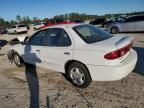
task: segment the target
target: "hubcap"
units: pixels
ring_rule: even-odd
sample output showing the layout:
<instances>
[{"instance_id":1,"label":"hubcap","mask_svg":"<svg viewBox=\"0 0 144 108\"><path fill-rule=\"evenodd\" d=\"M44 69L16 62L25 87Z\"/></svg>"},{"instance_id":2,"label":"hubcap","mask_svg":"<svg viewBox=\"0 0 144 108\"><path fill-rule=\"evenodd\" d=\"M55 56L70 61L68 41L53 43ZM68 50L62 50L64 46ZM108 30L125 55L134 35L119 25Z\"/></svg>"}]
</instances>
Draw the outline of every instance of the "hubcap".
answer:
<instances>
[{"instance_id":1,"label":"hubcap","mask_svg":"<svg viewBox=\"0 0 144 108\"><path fill-rule=\"evenodd\" d=\"M20 65L20 59L18 55L16 55L15 54L14 59L16 63L16 64Z\"/></svg>"},{"instance_id":2,"label":"hubcap","mask_svg":"<svg viewBox=\"0 0 144 108\"><path fill-rule=\"evenodd\" d=\"M73 68L72 68L70 72L70 76L74 84L81 85L83 85L85 81L85 75L84 74L79 68L75 67Z\"/></svg>"},{"instance_id":3,"label":"hubcap","mask_svg":"<svg viewBox=\"0 0 144 108\"><path fill-rule=\"evenodd\" d=\"M113 28L112 31L112 33L115 33L113 34L117 33L117 29L115 28Z\"/></svg>"}]
</instances>

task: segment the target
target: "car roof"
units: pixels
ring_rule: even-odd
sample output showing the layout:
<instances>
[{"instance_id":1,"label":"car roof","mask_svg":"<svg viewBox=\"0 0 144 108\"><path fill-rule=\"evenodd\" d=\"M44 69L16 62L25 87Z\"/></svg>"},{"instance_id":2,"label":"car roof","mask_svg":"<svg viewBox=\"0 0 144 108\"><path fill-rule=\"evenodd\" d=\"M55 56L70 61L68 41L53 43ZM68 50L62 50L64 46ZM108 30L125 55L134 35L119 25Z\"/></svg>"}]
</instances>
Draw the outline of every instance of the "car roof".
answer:
<instances>
[{"instance_id":1,"label":"car roof","mask_svg":"<svg viewBox=\"0 0 144 108\"><path fill-rule=\"evenodd\" d=\"M82 23L77 24L79 23L77 23L73 23L75 24L60 24L47 27L42 29L43 30L49 28L71 28L75 26L81 25L85 25Z\"/></svg>"}]
</instances>

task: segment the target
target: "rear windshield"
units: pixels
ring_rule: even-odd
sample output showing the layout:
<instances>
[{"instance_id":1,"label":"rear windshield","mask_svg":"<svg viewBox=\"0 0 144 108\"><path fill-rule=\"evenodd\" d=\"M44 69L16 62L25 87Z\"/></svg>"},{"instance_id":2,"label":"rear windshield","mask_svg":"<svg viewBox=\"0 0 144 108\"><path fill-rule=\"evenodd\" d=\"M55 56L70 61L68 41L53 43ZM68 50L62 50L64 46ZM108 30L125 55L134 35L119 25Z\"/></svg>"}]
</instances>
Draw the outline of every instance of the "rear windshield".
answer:
<instances>
[{"instance_id":1,"label":"rear windshield","mask_svg":"<svg viewBox=\"0 0 144 108\"><path fill-rule=\"evenodd\" d=\"M87 24L83 25L80 25L73 27L74 31L86 42L89 43L93 43L104 40L111 38L113 36L111 34L95 26L89 24L85 25Z\"/></svg>"},{"instance_id":2,"label":"rear windshield","mask_svg":"<svg viewBox=\"0 0 144 108\"><path fill-rule=\"evenodd\" d=\"M12 26L9 28L16 28L16 26Z\"/></svg>"},{"instance_id":3,"label":"rear windshield","mask_svg":"<svg viewBox=\"0 0 144 108\"><path fill-rule=\"evenodd\" d=\"M18 27L26 27L26 25L18 25Z\"/></svg>"}]
</instances>

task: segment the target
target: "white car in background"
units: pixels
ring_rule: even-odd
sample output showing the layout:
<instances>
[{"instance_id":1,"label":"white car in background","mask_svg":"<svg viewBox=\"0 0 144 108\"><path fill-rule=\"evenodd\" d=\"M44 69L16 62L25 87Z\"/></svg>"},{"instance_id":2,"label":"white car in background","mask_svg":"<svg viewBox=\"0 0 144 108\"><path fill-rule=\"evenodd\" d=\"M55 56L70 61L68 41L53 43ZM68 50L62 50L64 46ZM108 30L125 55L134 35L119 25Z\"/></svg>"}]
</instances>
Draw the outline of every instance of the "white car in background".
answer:
<instances>
[{"instance_id":1,"label":"white car in background","mask_svg":"<svg viewBox=\"0 0 144 108\"><path fill-rule=\"evenodd\" d=\"M11 27L7 29L8 33L9 34L16 33L14 34L23 33L27 33L28 31L27 26L23 24L17 24L19 25L15 25L9 26Z\"/></svg>"},{"instance_id":2,"label":"white car in background","mask_svg":"<svg viewBox=\"0 0 144 108\"><path fill-rule=\"evenodd\" d=\"M35 30L38 30L45 25L43 24L45 23L41 22L39 23L35 23L33 26L34 31Z\"/></svg>"},{"instance_id":3,"label":"white car in background","mask_svg":"<svg viewBox=\"0 0 144 108\"><path fill-rule=\"evenodd\" d=\"M12 46L8 54L11 63L13 60L17 66L22 66L23 61L24 62L36 65L43 67L66 74L66 76L75 86L83 88L88 86L92 80L97 81L110 81L119 80L123 78L129 74L135 67L137 60L137 54L132 48L133 38L125 36L113 36L107 32L96 27L92 25L86 24L67 24L65 25L57 25L46 28L36 32L29 38L21 44L17 44ZM20 36L19 40L24 40L24 38Z\"/></svg>"},{"instance_id":4,"label":"white car in background","mask_svg":"<svg viewBox=\"0 0 144 108\"><path fill-rule=\"evenodd\" d=\"M134 16L127 18L124 20L120 22L116 22L109 25L108 27L108 31L114 34L121 32L144 32L144 15L137 15L139 16Z\"/></svg>"}]
</instances>

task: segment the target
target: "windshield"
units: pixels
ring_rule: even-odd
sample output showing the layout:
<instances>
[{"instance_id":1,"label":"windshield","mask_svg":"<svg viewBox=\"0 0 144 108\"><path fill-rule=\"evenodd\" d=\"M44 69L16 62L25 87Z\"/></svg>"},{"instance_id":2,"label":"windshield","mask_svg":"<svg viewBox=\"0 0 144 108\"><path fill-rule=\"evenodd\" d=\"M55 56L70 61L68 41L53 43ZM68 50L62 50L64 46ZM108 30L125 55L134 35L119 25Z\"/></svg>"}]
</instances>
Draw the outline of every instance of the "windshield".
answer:
<instances>
[{"instance_id":1,"label":"windshield","mask_svg":"<svg viewBox=\"0 0 144 108\"><path fill-rule=\"evenodd\" d=\"M9 28L16 28L16 26L12 26Z\"/></svg>"},{"instance_id":2,"label":"windshield","mask_svg":"<svg viewBox=\"0 0 144 108\"><path fill-rule=\"evenodd\" d=\"M86 42L88 43L92 43L104 40L108 39L112 37L112 35L105 31L100 29L101 28L96 27L92 25L88 25L90 24L86 25L80 25L73 27L74 31Z\"/></svg>"}]
</instances>

